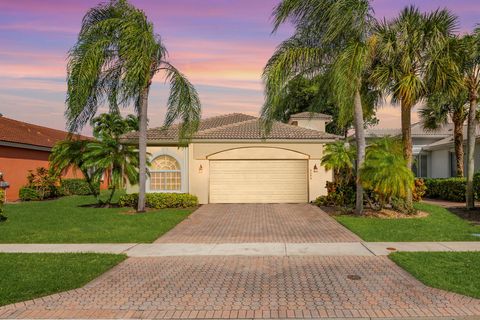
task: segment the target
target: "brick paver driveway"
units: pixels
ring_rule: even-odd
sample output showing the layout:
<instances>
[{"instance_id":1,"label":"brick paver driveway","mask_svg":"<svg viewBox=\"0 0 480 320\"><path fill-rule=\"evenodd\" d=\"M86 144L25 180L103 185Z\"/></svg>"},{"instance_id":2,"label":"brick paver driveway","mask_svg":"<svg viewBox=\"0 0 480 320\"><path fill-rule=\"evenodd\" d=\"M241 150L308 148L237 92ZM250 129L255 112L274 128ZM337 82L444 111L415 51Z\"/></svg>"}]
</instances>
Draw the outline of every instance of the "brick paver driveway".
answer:
<instances>
[{"instance_id":1,"label":"brick paver driveway","mask_svg":"<svg viewBox=\"0 0 480 320\"><path fill-rule=\"evenodd\" d=\"M360 317L392 317L480 315L480 301L424 286L400 269L386 257L330 257L307 256L303 257L179 257L157 258L131 258L85 287L74 291L37 300L26 305L8 306L0 309L0 318L213 318ZM360 276L358 280L348 279L352 275Z\"/></svg>"},{"instance_id":2,"label":"brick paver driveway","mask_svg":"<svg viewBox=\"0 0 480 320\"><path fill-rule=\"evenodd\" d=\"M358 237L338 223L319 208L308 204L208 204L201 207L171 231L156 241L163 243L242 243L265 242L298 243L331 242L356 242L361 241Z\"/></svg>"}]
</instances>

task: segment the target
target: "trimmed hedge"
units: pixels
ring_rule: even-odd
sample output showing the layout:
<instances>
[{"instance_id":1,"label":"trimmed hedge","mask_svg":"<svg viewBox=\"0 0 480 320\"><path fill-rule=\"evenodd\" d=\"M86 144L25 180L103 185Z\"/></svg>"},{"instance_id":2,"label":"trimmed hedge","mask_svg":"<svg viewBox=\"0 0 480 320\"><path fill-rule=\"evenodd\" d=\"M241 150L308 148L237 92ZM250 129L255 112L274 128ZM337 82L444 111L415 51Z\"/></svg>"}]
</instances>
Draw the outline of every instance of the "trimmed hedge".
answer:
<instances>
[{"instance_id":1,"label":"trimmed hedge","mask_svg":"<svg viewBox=\"0 0 480 320\"><path fill-rule=\"evenodd\" d=\"M37 190L33 188L27 187L22 187L19 191L19 197L21 201L36 201L41 200L41 197Z\"/></svg>"},{"instance_id":2,"label":"trimmed hedge","mask_svg":"<svg viewBox=\"0 0 480 320\"><path fill-rule=\"evenodd\" d=\"M61 184L59 190L62 195L90 195L93 193L92 192L86 180L82 179L62 179ZM99 188L99 186L97 187L95 188Z\"/></svg>"},{"instance_id":3,"label":"trimmed hedge","mask_svg":"<svg viewBox=\"0 0 480 320\"><path fill-rule=\"evenodd\" d=\"M183 208L194 207L198 205L198 198L194 195L182 193L146 193L146 207L154 209L177 208ZM138 203L138 194L129 194L121 196L118 203L122 207L136 207Z\"/></svg>"},{"instance_id":4,"label":"trimmed hedge","mask_svg":"<svg viewBox=\"0 0 480 320\"><path fill-rule=\"evenodd\" d=\"M426 192L425 197L430 198L446 200L448 201L463 202L465 201L466 185L466 178L455 177L457 178L430 178L424 179L427 188ZM480 173L476 173L474 177L473 184L475 196L478 200L480 197Z\"/></svg>"},{"instance_id":5,"label":"trimmed hedge","mask_svg":"<svg viewBox=\"0 0 480 320\"><path fill-rule=\"evenodd\" d=\"M5 200L5 193L3 189L0 189L0 222L7 220L7 217L2 213L4 212L3 207Z\"/></svg>"}]
</instances>

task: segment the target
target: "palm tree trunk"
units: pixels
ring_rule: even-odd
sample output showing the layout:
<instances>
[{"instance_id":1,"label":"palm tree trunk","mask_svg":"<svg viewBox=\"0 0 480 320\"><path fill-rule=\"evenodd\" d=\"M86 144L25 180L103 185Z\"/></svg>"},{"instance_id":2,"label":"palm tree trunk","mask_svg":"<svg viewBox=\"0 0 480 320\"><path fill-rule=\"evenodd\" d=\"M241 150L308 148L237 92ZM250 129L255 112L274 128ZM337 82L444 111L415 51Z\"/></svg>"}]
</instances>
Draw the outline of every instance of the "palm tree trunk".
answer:
<instances>
[{"instance_id":1,"label":"palm tree trunk","mask_svg":"<svg viewBox=\"0 0 480 320\"><path fill-rule=\"evenodd\" d=\"M401 105L401 123L403 151L403 154L407 164L407 166L411 171L412 167L412 148L411 125L411 106L406 104L402 100ZM413 198L411 190L407 192L406 199L406 204L408 208L413 207Z\"/></svg>"},{"instance_id":2,"label":"palm tree trunk","mask_svg":"<svg viewBox=\"0 0 480 320\"><path fill-rule=\"evenodd\" d=\"M364 124L362 103L361 98L360 91L356 90L354 98L354 123L356 139L357 151L357 164L356 191L356 196L355 213L359 215L363 213L363 188L360 181L359 177L360 169L364 163L365 157L365 152L366 144L365 139Z\"/></svg>"},{"instance_id":3,"label":"palm tree trunk","mask_svg":"<svg viewBox=\"0 0 480 320\"><path fill-rule=\"evenodd\" d=\"M473 181L475 165L474 161L476 138L476 118L477 100L478 98L476 92L470 94L470 104L468 117L467 134L467 172L466 195L466 205L467 209L472 209L475 207L474 198Z\"/></svg>"},{"instance_id":4,"label":"palm tree trunk","mask_svg":"<svg viewBox=\"0 0 480 320\"><path fill-rule=\"evenodd\" d=\"M149 85L140 93L139 119L140 123L139 124L139 188L138 203L137 212L145 212L146 181L147 176L146 169L146 163L147 141L147 126L148 118L147 114L148 108L148 103Z\"/></svg>"},{"instance_id":5,"label":"palm tree trunk","mask_svg":"<svg viewBox=\"0 0 480 320\"><path fill-rule=\"evenodd\" d=\"M463 126L464 118L460 115L454 112L453 117L454 129L454 144L456 164L456 177L464 177L464 159L463 136Z\"/></svg>"}]
</instances>

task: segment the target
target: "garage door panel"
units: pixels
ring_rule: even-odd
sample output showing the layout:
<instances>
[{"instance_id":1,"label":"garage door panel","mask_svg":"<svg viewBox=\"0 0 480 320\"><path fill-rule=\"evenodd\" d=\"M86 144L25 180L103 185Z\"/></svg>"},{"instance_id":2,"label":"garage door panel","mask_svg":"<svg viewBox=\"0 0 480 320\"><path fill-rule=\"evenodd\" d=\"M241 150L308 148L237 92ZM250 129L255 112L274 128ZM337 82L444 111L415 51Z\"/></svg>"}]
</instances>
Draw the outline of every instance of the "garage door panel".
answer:
<instances>
[{"instance_id":1,"label":"garage door panel","mask_svg":"<svg viewBox=\"0 0 480 320\"><path fill-rule=\"evenodd\" d=\"M268 203L291 202L308 202L307 160L242 160L210 161L210 162L210 203L252 203L261 202Z\"/></svg>"}]
</instances>

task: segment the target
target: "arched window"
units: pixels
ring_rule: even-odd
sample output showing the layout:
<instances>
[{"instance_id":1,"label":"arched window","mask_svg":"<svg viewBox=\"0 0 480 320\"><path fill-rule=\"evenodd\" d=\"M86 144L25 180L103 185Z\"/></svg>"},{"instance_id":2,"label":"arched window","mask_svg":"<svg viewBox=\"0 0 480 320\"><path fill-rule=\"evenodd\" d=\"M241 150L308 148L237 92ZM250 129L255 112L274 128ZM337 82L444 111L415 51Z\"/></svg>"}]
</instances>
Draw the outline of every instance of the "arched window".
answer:
<instances>
[{"instance_id":1,"label":"arched window","mask_svg":"<svg viewBox=\"0 0 480 320\"><path fill-rule=\"evenodd\" d=\"M162 155L157 157L151 162L150 171L150 191L181 191L181 173L180 166L177 160L170 156L166 155Z\"/></svg>"}]
</instances>

